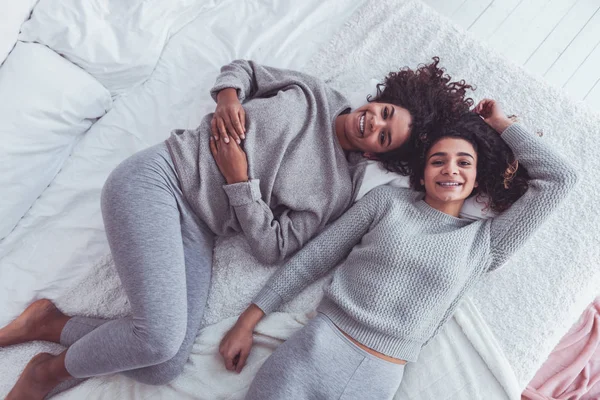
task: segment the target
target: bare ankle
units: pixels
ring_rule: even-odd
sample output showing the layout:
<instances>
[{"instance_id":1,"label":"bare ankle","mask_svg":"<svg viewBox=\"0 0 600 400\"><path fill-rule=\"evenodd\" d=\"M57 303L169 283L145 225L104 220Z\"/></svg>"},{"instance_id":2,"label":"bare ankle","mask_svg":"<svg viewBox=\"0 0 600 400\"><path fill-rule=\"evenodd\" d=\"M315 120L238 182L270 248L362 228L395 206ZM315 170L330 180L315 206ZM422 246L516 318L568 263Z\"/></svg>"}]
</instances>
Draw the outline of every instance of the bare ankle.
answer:
<instances>
[{"instance_id":1,"label":"bare ankle","mask_svg":"<svg viewBox=\"0 0 600 400\"><path fill-rule=\"evenodd\" d=\"M59 314L55 315L45 324L40 328L41 334L41 340L49 341L60 344L60 340L63 329L66 324L71 318L59 312Z\"/></svg>"},{"instance_id":2,"label":"bare ankle","mask_svg":"<svg viewBox=\"0 0 600 400\"><path fill-rule=\"evenodd\" d=\"M73 378L66 369L65 362L66 350L64 352L58 355L49 357L35 366L33 372L37 381L41 383L55 385L61 382Z\"/></svg>"}]
</instances>

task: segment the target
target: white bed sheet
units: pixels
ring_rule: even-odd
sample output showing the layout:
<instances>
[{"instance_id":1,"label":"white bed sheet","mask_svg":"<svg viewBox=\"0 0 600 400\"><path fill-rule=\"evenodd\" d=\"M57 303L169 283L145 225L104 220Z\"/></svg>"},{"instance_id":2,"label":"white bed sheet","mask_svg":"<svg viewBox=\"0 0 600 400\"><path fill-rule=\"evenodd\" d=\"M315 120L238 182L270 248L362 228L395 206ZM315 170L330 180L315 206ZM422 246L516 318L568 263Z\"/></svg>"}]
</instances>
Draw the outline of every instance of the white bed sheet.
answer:
<instances>
[{"instance_id":1,"label":"white bed sheet","mask_svg":"<svg viewBox=\"0 0 600 400\"><path fill-rule=\"evenodd\" d=\"M0 243L0 325L4 325L21 312L28 303L37 298L58 298L75 285L108 253L100 212L99 197L102 184L112 169L130 154L165 139L173 127L195 127L205 113L214 111L214 104L207 94L220 67L235 58L250 58L273 66L301 69L320 46L325 43L363 1L359 0L337 0L324 3L314 0L299 3L291 1L256 1L237 2L230 0L219 3L186 26L168 42L152 76L147 82L115 100L113 108L86 133L59 174L9 236ZM18 354L10 349L0 349L0 371L4 372L0 385L0 396L8 391L18 375L15 365L24 366L24 362L41 347L33 344ZM450 344L459 360L468 366L481 356L469 339ZM497 393L494 398L506 398L505 392L497 388L508 383L498 384L498 375L482 367L480 377L470 376L470 382L486 384L496 382L489 394ZM414 393L428 386L433 392L413 398L436 398L432 393L448 387L441 381L424 383L422 387L413 387ZM448 398L466 398L458 391Z\"/></svg>"}]
</instances>

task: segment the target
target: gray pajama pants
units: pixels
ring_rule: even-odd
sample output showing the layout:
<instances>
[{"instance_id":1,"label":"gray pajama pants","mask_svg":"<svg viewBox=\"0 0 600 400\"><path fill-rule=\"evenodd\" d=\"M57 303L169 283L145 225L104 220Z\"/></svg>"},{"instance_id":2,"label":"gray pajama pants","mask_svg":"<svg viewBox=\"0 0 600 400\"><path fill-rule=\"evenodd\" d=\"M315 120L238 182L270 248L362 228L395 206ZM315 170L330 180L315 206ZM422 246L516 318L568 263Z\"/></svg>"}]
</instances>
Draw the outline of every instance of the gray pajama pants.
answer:
<instances>
[{"instance_id":1,"label":"gray pajama pants","mask_svg":"<svg viewBox=\"0 0 600 400\"><path fill-rule=\"evenodd\" d=\"M183 198L173 164L165 144L161 143L138 153L125 160L111 173L102 190L101 207L107 237L116 268L132 309L131 317L109 320L73 316L61 333L61 343L68 347L65 362L67 370L73 377L80 378L120 372L140 382L151 384L165 384L181 373L190 353L201 323L210 285L214 234L196 216Z\"/></svg>"},{"instance_id":2,"label":"gray pajama pants","mask_svg":"<svg viewBox=\"0 0 600 400\"><path fill-rule=\"evenodd\" d=\"M283 399L306 400L384 400L393 398L402 380L405 365L392 363L379 358L367 352L355 344L342 333L325 314L319 313L307 325L278 347L262 366L255 377L245 398L247 400L279 400Z\"/></svg>"}]
</instances>

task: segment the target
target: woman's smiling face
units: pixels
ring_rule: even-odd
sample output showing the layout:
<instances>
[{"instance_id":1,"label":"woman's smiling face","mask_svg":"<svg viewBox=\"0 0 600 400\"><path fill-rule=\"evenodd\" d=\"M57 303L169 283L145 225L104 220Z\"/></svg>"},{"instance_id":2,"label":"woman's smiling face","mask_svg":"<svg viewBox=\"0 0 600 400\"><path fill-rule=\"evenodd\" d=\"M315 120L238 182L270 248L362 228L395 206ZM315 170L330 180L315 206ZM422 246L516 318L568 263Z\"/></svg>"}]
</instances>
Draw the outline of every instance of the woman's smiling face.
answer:
<instances>
[{"instance_id":1,"label":"woman's smiling face","mask_svg":"<svg viewBox=\"0 0 600 400\"><path fill-rule=\"evenodd\" d=\"M410 131L412 120L410 113L402 107L387 103L383 103L371 102L355 110L351 113L345 115L345 119L343 127L344 131L343 133L346 143L345 150L352 151L360 151L366 153L385 153L397 149L407 141L410 135Z\"/></svg>"},{"instance_id":2,"label":"woman's smiling face","mask_svg":"<svg viewBox=\"0 0 600 400\"><path fill-rule=\"evenodd\" d=\"M425 201L433 207L441 211L450 206L460 209L465 199L470 196L474 188L478 186L477 179L477 154L472 144L464 139L445 137L436 142L427 153L423 178L420 183L425 186Z\"/></svg>"}]
</instances>

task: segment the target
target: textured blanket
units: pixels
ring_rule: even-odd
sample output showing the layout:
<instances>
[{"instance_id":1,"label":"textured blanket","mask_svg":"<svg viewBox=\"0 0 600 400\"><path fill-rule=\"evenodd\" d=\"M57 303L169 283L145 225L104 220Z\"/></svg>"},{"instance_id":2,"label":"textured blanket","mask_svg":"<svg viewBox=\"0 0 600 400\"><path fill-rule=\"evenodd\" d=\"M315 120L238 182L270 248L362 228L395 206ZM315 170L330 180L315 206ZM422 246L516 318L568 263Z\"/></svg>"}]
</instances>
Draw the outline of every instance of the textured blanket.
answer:
<instances>
[{"instance_id":1,"label":"textured blanket","mask_svg":"<svg viewBox=\"0 0 600 400\"><path fill-rule=\"evenodd\" d=\"M600 297L597 297L585 310L578 321L561 340L529 384L523 393L522 400L530 400L560 399L579 400L592 400L600 398Z\"/></svg>"}]
</instances>

